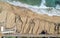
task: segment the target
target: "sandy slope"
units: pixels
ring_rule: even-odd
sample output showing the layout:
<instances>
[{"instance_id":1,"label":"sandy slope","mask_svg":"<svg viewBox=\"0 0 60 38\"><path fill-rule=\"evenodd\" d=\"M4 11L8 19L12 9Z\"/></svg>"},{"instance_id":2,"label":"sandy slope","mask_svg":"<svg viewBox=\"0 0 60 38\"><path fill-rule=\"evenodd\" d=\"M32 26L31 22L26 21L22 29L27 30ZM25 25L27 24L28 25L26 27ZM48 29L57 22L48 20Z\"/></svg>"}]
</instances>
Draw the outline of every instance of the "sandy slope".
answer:
<instances>
[{"instance_id":1,"label":"sandy slope","mask_svg":"<svg viewBox=\"0 0 60 38\"><path fill-rule=\"evenodd\" d=\"M2 25L5 27L5 31L6 29L13 30L15 31L16 30L16 33L21 33L21 34L38 34L42 32L42 30L47 30L47 31L49 34L55 34L56 33L54 29L55 28L55 24L59 24L60 23L60 16L48 16L48 15L44 15L44 14L38 14L28 9L23 7L18 7L18 6L15 6L4 2L0 2L0 23ZM15 29L15 26L16 26L16 29ZM34 30L32 31L32 29ZM49 28L47 29L47 28ZM16 30L17 29L17 30Z\"/></svg>"}]
</instances>

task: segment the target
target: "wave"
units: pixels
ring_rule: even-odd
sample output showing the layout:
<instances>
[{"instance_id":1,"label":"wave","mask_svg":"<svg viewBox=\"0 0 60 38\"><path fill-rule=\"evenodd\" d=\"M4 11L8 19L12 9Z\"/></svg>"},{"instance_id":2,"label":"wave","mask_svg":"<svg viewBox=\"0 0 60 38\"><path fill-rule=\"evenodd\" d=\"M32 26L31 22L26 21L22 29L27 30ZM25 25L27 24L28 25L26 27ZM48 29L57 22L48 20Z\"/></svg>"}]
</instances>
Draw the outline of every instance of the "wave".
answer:
<instances>
[{"instance_id":1,"label":"wave","mask_svg":"<svg viewBox=\"0 0 60 38\"><path fill-rule=\"evenodd\" d=\"M42 0L41 5L39 6L34 6L30 5L17 1L15 1L11 2L7 0L7 2L13 5L23 7L27 8L33 11L34 12L38 13L39 14L46 14L50 16L60 16L60 9L55 9L60 7L59 6L58 4L56 7L57 8L49 7L45 6L44 3L45 5L45 0Z\"/></svg>"}]
</instances>

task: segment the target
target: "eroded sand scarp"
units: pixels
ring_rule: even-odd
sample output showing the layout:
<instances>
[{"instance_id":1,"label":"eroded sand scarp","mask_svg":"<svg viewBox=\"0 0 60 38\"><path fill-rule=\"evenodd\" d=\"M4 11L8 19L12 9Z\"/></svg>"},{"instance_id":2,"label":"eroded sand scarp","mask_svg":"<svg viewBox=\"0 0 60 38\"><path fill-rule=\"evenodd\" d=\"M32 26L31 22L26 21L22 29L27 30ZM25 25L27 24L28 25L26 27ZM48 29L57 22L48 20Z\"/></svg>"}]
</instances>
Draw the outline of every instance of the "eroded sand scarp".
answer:
<instances>
[{"instance_id":1,"label":"eroded sand scarp","mask_svg":"<svg viewBox=\"0 0 60 38\"><path fill-rule=\"evenodd\" d=\"M46 34L58 34L60 33L60 28L59 30L60 26L59 28L60 24L59 26L60 22L60 16L51 16L40 14L38 14L26 8L22 7L14 6L7 3L1 2L0 3L0 32L1 30L1 26L5 27L4 28L3 31L9 33L6 31L13 31L13 33L18 34L41 34L43 30L44 31L45 31ZM48 33L46 33L46 32L47 32Z\"/></svg>"}]
</instances>

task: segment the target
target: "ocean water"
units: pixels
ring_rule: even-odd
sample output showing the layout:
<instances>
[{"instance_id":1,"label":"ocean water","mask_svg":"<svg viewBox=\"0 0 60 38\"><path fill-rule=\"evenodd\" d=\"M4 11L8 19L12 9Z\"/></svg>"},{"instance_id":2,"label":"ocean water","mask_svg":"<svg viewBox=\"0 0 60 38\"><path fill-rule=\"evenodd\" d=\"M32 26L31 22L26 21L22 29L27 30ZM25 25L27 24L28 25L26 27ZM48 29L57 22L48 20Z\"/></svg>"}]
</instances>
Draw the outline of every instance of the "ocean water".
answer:
<instances>
[{"instance_id":1,"label":"ocean water","mask_svg":"<svg viewBox=\"0 0 60 38\"><path fill-rule=\"evenodd\" d=\"M13 5L23 7L27 8L33 11L34 12L38 13L39 14L46 14L50 16L60 16L60 5L56 5L55 9L54 7L48 7L45 5L46 1L44 0L42 0L40 6L35 5L37 6L35 6L23 3L19 1L13 1L5 0L5 2L7 2Z\"/></svg>"}]
</instances>

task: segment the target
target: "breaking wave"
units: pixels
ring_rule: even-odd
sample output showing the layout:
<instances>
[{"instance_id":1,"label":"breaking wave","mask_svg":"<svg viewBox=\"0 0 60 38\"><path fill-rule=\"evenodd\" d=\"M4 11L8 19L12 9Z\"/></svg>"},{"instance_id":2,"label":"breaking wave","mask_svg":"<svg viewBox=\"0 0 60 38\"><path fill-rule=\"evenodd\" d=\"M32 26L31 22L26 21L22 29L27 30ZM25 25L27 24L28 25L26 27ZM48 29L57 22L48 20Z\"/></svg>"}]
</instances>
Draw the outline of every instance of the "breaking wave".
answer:
<instances>
[{"instance_id":1,"label":"breaking wave","mask_svg":"<svg viewBox=\"0 0 60 38\"><path fill-rule=\"evenodd\" d=\"M16 6L24 7L29 9L39 14L46 14L50 16L60 16L60 9L58 9L60 6L58 5L56 5L56 8L51 7L47 7L43 4L45 4L45 0L42 0L41 5L39 6L34 6L23 3L19 2L20 1L15 1L11 2L7 0L7 2Z\"/></svg>"}]
</instances>

